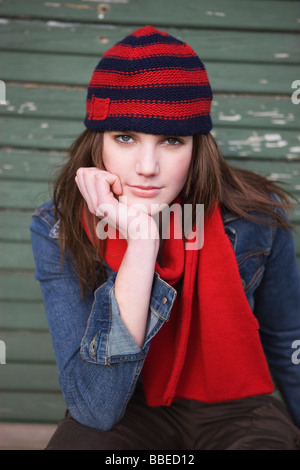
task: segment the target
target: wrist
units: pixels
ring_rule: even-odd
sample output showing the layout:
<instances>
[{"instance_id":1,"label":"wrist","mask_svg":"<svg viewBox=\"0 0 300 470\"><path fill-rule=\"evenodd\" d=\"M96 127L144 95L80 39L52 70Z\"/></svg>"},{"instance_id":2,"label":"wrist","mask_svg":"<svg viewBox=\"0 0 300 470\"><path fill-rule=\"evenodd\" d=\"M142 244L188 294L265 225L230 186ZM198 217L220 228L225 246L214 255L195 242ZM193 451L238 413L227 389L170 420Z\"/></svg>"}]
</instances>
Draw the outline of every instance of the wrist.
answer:
<instances>
[{"instance_id":1,"label":"wrist","mask_svg":"<svg viewBox=\"0 0 300 470\"><path fill-rule=\"evenodd\" d=\"M146 238L141 237L137 238L128 238L127 241L127 251L133 252L138 256L142 256L143 260L147 255L152 256L156 259L158 253L160 242L159 238Z\"/></svg>"}]
</instances>

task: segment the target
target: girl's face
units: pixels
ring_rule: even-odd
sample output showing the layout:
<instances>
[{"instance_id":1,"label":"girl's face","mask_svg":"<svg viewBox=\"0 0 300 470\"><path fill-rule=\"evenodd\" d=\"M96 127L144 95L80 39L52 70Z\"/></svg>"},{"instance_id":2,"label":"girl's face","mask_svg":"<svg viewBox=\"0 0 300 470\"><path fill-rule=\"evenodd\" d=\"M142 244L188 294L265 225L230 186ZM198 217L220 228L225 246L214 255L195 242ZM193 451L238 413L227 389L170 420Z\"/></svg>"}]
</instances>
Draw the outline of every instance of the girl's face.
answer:
<instances>
[{"instance_id":1,"label":"girl's face","mask_svg":"<svg viewBox=\"0 0 300 470\"><path fill-rule=\"evenodd\" d=\"M157 204L170 204L179 194L185 183L192 156L193 136L181 137L156 135L134 132L105 131L103 138L102 160L107 171L119 176L123 190L120 200L129 206L133 204L143 204L149 214L157 213Z\"/></svg>"}]
</instances>

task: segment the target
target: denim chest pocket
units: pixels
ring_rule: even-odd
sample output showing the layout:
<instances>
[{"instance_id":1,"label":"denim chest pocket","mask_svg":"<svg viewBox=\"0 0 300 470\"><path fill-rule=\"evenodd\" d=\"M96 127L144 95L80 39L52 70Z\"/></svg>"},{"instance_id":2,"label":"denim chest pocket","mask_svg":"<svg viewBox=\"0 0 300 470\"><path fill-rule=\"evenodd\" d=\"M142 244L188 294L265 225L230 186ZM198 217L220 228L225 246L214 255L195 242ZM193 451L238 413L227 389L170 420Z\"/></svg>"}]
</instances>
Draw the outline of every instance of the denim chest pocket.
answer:
<instances>
[{"instance_id":1,"label":"denim chest pocket","mask_svg":"<svg viewBox=\"0 0 300 470\"><path fill-rule=\"evenodd\" d=\"M269 253L269 251L264 249L259 249L255 250L247 251L236 257L243 287L246 294L256 289L260 283L264 272L265 264L267 256Z\"/></svg>"},{"instance_id":2,"label":"denim chest pocket","mask_svg":"<svg viewBox=\"0 0 300 470\"><path fill-rule=\"evenodd\" d=\"M253 293L260 283L264 272L266 260L270 252L270 234L268 229L264 229L252 231L251 224L248 228L244 223L242 227L237 221L236 225L226 226L225 231L234 249L237 261L242 284L246 294Z\"/></svg>"}]
</instances>

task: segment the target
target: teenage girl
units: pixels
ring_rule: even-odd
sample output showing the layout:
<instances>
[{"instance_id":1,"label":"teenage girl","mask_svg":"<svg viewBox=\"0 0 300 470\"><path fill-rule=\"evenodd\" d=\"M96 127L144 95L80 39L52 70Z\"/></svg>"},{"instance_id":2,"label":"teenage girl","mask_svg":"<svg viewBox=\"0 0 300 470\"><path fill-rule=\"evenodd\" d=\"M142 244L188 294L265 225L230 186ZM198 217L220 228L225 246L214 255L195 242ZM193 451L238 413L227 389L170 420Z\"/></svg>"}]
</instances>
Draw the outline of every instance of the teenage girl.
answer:
<instances>
[{"instance_id":1,"label":"teenage girl","mask_svg":"<svg viewBox=\"0 0 300 470\"><path fill-rule=\"evenodd\" d=\"M252 172L234 168L225 162L211 133L212 125L210 114L212 93L204 65L191 47L166 33L147 26L134 32L106 52L94 71L88 88L85 124L86 129L71 146L68 160L57 178L52 200L36 210L31 227L37 278L40 282L58 367L59 379L68 410L46 449L300 449L300 367L295 348L300 338L300 286L291 228L286 214L291 205L289 196L272 182ZM274 384L279 388L284 402L273 396ZM162 230L161 218L166 213L168 230ZM181 230L188 216L190 231ZM202 206L205 212L202 218L197 216Z\"/></svg>"}]
</instances>

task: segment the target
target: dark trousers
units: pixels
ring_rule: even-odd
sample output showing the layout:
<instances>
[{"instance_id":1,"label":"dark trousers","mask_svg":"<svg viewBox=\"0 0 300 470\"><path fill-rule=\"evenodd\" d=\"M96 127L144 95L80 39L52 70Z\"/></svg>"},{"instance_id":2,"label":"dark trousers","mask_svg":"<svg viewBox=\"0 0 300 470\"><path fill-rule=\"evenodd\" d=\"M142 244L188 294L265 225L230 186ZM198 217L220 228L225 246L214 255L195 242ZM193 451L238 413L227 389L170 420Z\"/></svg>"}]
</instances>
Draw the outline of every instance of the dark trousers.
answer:
<instances>
[{"instance_id":1,"label":"dark trousers","mask_svg":"<svg viewBox=\"0 0 300 470\"><path fill-rule=\"evenodd\" d=\"M142 388L138 387L128 406L124 417L111 431L99 431L81 424L74 420L68 412L60 423L45 450L223 450L300 450L300 430L293 425L283 405L275 398L268 396L259 396L217 404L205 404L191 400L179 400L167 407L150 407L146 404Z\"/></svg>"}]
</instances>

